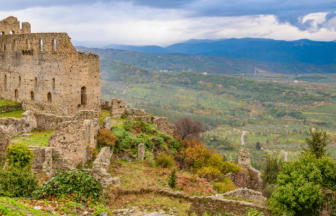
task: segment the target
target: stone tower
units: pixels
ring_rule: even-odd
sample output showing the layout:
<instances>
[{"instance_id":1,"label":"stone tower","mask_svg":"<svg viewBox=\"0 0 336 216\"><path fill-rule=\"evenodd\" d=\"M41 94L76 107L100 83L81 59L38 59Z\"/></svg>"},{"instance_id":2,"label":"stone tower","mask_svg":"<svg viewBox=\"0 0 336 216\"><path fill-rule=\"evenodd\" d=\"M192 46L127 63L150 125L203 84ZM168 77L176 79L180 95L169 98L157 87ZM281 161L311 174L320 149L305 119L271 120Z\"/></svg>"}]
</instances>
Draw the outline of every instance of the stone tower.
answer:
<instances>
[{"instance_id":1,"label":"stone tower","mask_svg":"<svg viewBox=\"0 0 336 216\"><path fill-rule=\"evenodd\" d=\"M248 150L249 149L243 148L245 149L241 149L239 153L238 161L238 165L243 168L247 168L251 167L250 158L250 154Z\"/></svg>"},{"instance_id":2,"label":"stone tower","mask_svg":"<svg viewBox=\"0 0 336 216\"><path fill-rule=\"evenodd\" d=\"M31 27L29 23L22 23L22 29L20 29L20 23L16 18L12 16L0 21L0 98L22 102L24 110L31 110L35 112L40 112L51 113L63 116L74 116L79 110L92 110L100 112L100 81L99 60L98 56L90 53L86 54L82 52L78 52L73 46L70 38L67 33L31 33Z\"/></svg>"}]
</instances>

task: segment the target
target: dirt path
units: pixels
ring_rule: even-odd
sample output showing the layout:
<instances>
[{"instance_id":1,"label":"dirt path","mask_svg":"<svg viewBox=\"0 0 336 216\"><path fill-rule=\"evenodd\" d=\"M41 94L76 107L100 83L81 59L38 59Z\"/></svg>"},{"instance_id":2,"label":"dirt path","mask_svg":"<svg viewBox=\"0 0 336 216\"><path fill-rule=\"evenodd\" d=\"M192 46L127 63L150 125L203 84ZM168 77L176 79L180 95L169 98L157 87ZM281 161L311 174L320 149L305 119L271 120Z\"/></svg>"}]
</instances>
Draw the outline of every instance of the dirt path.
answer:
<instances>
[{"instance_id":1,"label":"dirt path","mask_svg":"<svg viewBox=\"0 0 336 216\"><path fill-rule=\"evenodd\" d=\"M245 135L247 131L242 131L241 141L241 145L245 145L244 139L244 135Z\"/></svg>"},{"instance_id":2,"label":"dirt path","mask_svg":"<svg viewBox=\"0 0 336 216\"><path fill-rule=\"evenodd\" d=\"M281 152L285 153L285 161L288 161L288 152L282 150Z\"/></svg>"}]
</instances>

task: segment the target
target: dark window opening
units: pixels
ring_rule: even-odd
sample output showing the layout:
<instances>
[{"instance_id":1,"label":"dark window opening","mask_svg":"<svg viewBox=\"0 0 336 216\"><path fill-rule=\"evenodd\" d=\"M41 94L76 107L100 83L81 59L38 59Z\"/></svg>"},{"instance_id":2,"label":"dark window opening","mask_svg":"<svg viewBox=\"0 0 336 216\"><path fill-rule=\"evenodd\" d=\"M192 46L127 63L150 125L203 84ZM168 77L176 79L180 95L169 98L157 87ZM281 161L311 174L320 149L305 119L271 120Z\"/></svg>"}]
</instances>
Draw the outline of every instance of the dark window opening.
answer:
<instances>
[{"instance_id":1,"label":"dark window opening","mask_svg":"<svg viewBox=\"0 0 336 216\"><path fill-rule=\"evenodd\" d=\"M19 76L19 87L21 84L21 76Z\"/></svg>"},{"instance_id":2,"label":"dark window opening","mask_svg":"<svg viewBox=\"0 0 336 216\"><path fill-rule=\"evenodd\" d=\"M31 91L31 100L34 101L34 93L35 92Z\"/></svg>"},{"instance_id":3,"label":"dark window opening","mask_svg":"<svg viewBox=\"0 0 336 216\"><path fill-rule=\"evenodd\" d=\"M87 101L86 88L87 87L82 87L81 90L81 103L82 105L86 105Z\"/></svg>"},{"instance_id":4,"label":"dark window opening","mask_svg":"<svg viewBox=\"0 0 336 216\"><path fill-rule=\"evenodd\" d=\"M52 102L52 96L50 92L48 92L47 96L48 102Z\"/></svg>"},{"instance_id":5,"label":"dark window opening","mask_svg":"<svg viewBox=\"0 0 336 216\"><path fill-rule=\"evenodd\" d=\"M14 93L15 99L18 99L19 95L18 94L18 90L16 88Z\"/></svg>"},{"instance_id":6,"label":"dark window opening","mask_svg":"<svg viewBox=\"0 0 336 216\"><path fill-rule=\"evenodd\" d=\"M37 78L35 78L35 87L37 87Z\"/></svg>"},{"instance_id":7,"label":"dark window opening","mask_svg":"<svg viewBox=\"0 0 336 216\"><path fill-rule=\"evenodd\" d=\"M55 78L53 78L52 83L52 88L55 89Z\"/></svg>"},{"instance_id":8,"label":"dark window opening","mask_svg":"<svg viewBox=\"0 0 336 216\"><path fill-rule=\"evenodd\" d=\"M5 74L4 81L4 91L7 91L7 76Z\"/></svg>"}]
</instances>

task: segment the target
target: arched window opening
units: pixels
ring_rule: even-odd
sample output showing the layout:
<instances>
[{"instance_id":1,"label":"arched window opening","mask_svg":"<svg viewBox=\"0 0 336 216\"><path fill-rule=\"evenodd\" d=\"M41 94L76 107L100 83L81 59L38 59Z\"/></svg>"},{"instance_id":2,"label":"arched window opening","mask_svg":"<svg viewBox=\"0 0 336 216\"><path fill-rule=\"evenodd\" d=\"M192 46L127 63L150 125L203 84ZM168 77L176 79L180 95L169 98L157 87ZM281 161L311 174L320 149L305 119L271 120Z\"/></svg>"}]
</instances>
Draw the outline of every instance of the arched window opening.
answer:
<instances>
[{"instance_id":1,"label":"arched window opening","mask_svg":"<svg viewBox=\"0 0 336 216\"><path fill-rule=\"evenodd\" d=\"M4 91L7 91L7 76L5 74L4 81Z\"/></svg>"},{"instance_id":2,"label":"arched window opening","mask_svg":"<svg viewBox=\"0 0 336 216\"><path fill-rule=\"evenodd\" d=\"M52 96L50 92L48 92L47 96L48 102L52 102Z\"/></svg>"},{"instance_id":3,"label":"arched window opening","mask_svg":"<svg viewBox=\"0 0 336 216\"><path fill-rule=\"evenodd\" d=\"M5 35L5 32L1 32L1 35Z\"/></svg>"},{"instance_id":4,"label":"arched window opening","mask_svg":"<svg viewBox=\"0 0 336 216\"><path fill-rule=\"evenodd\" d=\"M19 76L19 86L21 86L21 76Z\"/></svg>"},{"instance_id":5,"label":"arched window opening","mask_svg":"<svg viewBox=\"0 0 336 216\"><path fill-rule=\"evenodd\" d=\"M43 52L43 42L41 38L40 43L40 51Z\"/></svg>"},{"instance_id":6,"label":"arched window opening","mask_svg":"<svg viewBox=\"0 0 336 216\"><path fill-rule=\"evenodd\" d=\"M87 87L82 87L81 90L81 105L86 105L87 101L86 88Z\"/></svg>"},{"instance_id":7,"label":"arched window opening","mask_svg":"<svg viewBox=\"0 0 336 216\"><path fill-rule=\"evenodd\" d=\"M52 88L55 89L55 78L53 78L52 81Z\"/></svg>"},{"instance_id":8,"label":"arched window opening","mask_svg":"<svg viewBox=\"0 0 336 216\"><path fill-rule=\"evenodd\" d=\"M29 51L30 47L30 40L28 38L26 41L26 45L28 46L26 46Z\"/></svg>"},{"instance_id":9,"label":"arched window opening","mask_svg":"<svg viewBox=\"0 0 336 216\"><path fill-rule=\"evenodd\" d=\"M18 92L18 88L17 90L16 88L14 93L15 99L18 99L19 95Z\"/></svg>"},{"instance_id":10,"label":"arched window opening","mask_svg":"<svg viewBox=\"0 0 336 216\"><path fill-rule=\"evenodd\" d=\"M37 87L37 78L35 78L35 87Z\"/></svg>"},{"instance_id":11,"label":"arched window opening","mask_svg":"<svg viewBox=\"0 0 336 216\"><path fill-rule=\"evenodd\" d=\"M34 101L34 92L32 90L30 94L31 96L31 100Z\"/></svg>"},{"instance_id":12,"label":"arched window opening","mask_svg":"<svg viewBox=\"0 0 336 216\"><path fill-rule=\"evenodd\" d=\"M52 43L53 45L53 51L56 52L56 39L53 39Z\"/></svg>"},{"instance_id":13,"label":"arched window opening","mask_svg":"<svg viewBox=\"0 0 336 216\"><path fill-rule=\"evenodd\" d=\"M3 41L3 49L5 52L6 48L6 41Z\"/></svg>"}]
</instances>

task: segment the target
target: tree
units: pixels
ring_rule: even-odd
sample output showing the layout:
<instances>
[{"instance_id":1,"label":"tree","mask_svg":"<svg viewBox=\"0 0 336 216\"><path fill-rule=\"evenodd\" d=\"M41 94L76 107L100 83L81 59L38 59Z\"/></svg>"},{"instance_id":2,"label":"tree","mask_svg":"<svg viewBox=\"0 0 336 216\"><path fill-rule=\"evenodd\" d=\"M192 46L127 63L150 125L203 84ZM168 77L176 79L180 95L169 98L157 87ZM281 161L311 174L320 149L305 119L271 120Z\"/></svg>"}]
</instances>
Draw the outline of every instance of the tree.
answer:
<instances>
[{"instance_id":1,"label":"tree","mask_svg":"<svg viewBox=\"0 0 336 216\"><path fill-rule=\"evenodd\" d=\"M278 162L278 158L277 157L271 158L271 156L270 155L266 155L264 159L265 159L266 164L264 168L262 169L262 173L261 177L264 183L267 184L272 184L276 183L279 171L280 171L280 166Z\"/></svg>"},{"instance_id":2,"label":"tree","mask_svg":"<svg viewBox=\"0 0 336 216\"><path fill-rule=\"evenodd\" d=\"M310 133L312 137L311 139L307 138L305 138L305 141L307 145L307 148L306 148L301 145L301 147L304 151L304 153L305 153L309 152L315 155L318 159L322 157L323 156L327 156L327 147L329 143L329 135L327 135L325 131L319 131L317 128L314 132L311 128L310 130Z\"/></svg>"},{"instance_id":3,"label":"tree","mask_svg":"<svg viewBox=\"0 0 336 216\"><path fill-rule=\"evenodd\" d=\"M336 171L336 163L329 157L322 157L319 159L312 153L309 152L301 156L299 160L288 162L283 162L282 169L279 173L277 180L277 188L268 202L268 207L275 216L282 216L285 211L289 215L298 216L305 215L319 215L330 202L333 206L333 212L326 215L335 215L335 200L330 201L330 199L325 194L325 190L332 194L335 193Z\"/></svg>"},{"instance_id":4,"label":"tree","mask_svg":"<svg viewBox=\"0 0 336 216\"><path fill-rule=\"evenodd\" d=\"M168 178L168 185L171 187L169 188L175 189L177 185L177 178L176 171L177 170L173 169L169 177Z\"/></svg>"},{"instance_id":5,"label":"tree","mask_svg":"<svg viewBox=\"0 0 336 216\"><path fill-rule=\"evenodd\" d=\"M261 149L261 145L260 142L257 142L256 145L256 149L259 150Z\"/></svg>"},{"instance_id":6,"label":"tree","mask_svg":"<svg viewBox=\"0 0 336 216\"><path fill-rule=\"evenodd\" d=\"M176 121L175 124L176 129L177 133L181 138L182 140L187 139L199 139L202 132L204 132L202 123L197 121L193 121L193 120L187 117L185 117Z\"/></svg>"}]
</instances>

